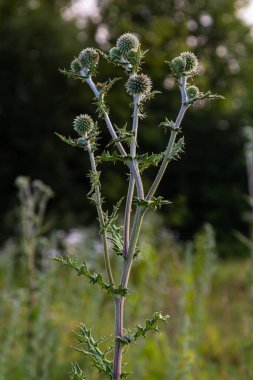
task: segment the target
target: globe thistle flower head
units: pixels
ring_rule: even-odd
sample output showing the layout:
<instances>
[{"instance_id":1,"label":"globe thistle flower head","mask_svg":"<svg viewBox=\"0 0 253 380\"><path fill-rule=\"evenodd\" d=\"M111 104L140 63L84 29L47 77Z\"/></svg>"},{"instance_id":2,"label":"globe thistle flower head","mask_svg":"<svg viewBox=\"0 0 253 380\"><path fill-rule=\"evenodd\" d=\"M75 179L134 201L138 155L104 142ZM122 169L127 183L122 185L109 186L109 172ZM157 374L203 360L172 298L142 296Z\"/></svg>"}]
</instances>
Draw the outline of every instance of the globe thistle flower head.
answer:
<instances>
[{"instance_id":1,"label":"globe thistle flower head","mask_svg":"<svg viewBox=\"0 0 253 380\"><path fill-rule=\"evenodd\" d=\"M110 49L109 54L110 58L113 60L120 60L121 58L121 54L120 50L116 47L114 47Z\"/></svg>"},{"instance_id":2,"label":"globe thistle flower head","mask_svg":"<svg viewBox=\"0 0 253 380\"><path fill-rule=\"evenodd\" d=\"M173 72L174 73L178 75L183 74L184 74L186 67L186 61L184 57L178 56L180 57L176 57L171 61L170 66Z\"/></svg>"},{"instance_id":3,"label":"globe thistle flower head","mask_svg":"<svg viewBox=\"0 0 253 380\"><path fill-rule=\"evenodd\" d=\"M138 39L134 34L130 33L125 33L118 38L116 45L120 52L124 55L128 53L131 49L137 49L140 43Z\"/></svg>"},{"instance_id":4,"label":"globe thistle flower head","mask_svg":"<svg viewBox=\"0 0 253 380\"><path fill-rule=\"evenodd\" d=\"M188 51L186 52L182 52L180 55L180 57L184 59L186 63L185 70L186 74L193 74L197 71L198 67L198 60L196 56L192 53Z\"/></svg>"},{"instance_id":5,"label":"globe thistle flower head","mask_svg":"<svg viewBox=\"0 0 253 380\"><path fill-rule=\"evenodd\" d=\"M79 59L75 58L71 63L70 65L71 69L71 71L75 74L79 74L82 69L81 63L80 63Z\"/></svg>"},{"instance_id":6,"label":"globe thistle flower head","mask_svg":"<svg viewBox=\"0 0 253 380\"><path fill-rule=\"evenodd\" d=\"M134 74L129 77L129 78L126 84L126 88L128 93L131 95L147 95L151 90L152 84L151 80L147 75L143 74Z\"/></svg>"},{"instance_id":7,"label":"globe thistle flower head","mask_svg":"<svg viewBox=\"0 0 253 380\"><path fill-rule=\"evenodd\" d=\"M189 99L191 100L196 98L199 94L200 93L198 87L194 85L190 86L186 88L186 93Z\"/></svg>"},{"instance_id":8,"label":"globe thistle flower head","mask_svg":"<svg viewBox=\"0 0 253 380\"><path fill-rule=\"evenodd\" d=\"M97 51L93 48L86 48L81 51L79 55L79 60L81 64L82 68L88 69L92 67L92 66L96 66L99 60L99 55Z\"/></svg>"},{"instance_id":9,"label":"globe thistle flower head","mask_svg":"<svg viewBox=\"0 0 253 380\"><path fill-rule=\"evenodd\" d=\"M74 129L80 136L83 136L91 131L94 127L94 122L92 118L89 115L85 114L81 114L75 118L73 123Z\"/></svg>"}]
</instances>

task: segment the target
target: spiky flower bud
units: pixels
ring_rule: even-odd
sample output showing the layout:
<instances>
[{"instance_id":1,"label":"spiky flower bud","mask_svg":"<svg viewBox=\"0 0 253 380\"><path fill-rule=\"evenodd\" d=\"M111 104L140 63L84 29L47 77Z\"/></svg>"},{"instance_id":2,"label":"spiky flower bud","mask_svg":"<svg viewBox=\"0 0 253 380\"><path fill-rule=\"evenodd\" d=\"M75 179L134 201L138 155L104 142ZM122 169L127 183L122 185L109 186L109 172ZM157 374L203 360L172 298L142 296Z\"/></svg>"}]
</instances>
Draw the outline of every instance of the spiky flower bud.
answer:
<instances>
[{"instance_id":1,"label":"spiky flower bud","mask_svg":"<svg viewBox=\"0 0 253 380\"><path fill-rule=\"evenodd\" d=\"M171 61L170 66L173 72L179 75L184 73L186 68L186 61L183 57L179 56L180 57L176 57Z\"/></svg>"},{"instance_id":2,"label":"spiky flower bud","mask_svg":"<svg viewBox=\"0 0 253 380\"><path fill-rule=\"evenodd\" d=\"M76 57L71 63L71 71L75 74L79 74L82 69L82 67L80 62Z\"/></svg>"},{"instance_id":3,"label":"spiky flower bud","mask_svg":"<svg viewBox=\"0 0 253 380\"><path fill-rule=\"evenodd\" d=\"M79 55L79 60L81 64L82 68L88 69L92 67L90 66L96 66L99 60L99 55L97 51L93 48L86 48L81 51Z\"/></svg>"},{"instance_id":4,"label":"spiky flower bud","mask_svg":"<svg viewBox=\"0 0 253 380\"><path fill-rule=\"evenodd\" d=\"M110 49L109 54L110 58L113 60L120 60L121 58L121 54L120 50L116 47L114 47Z\"/></svg>"},{"instance_id":5,"label":"spiky flower bud","mask_svg":"<svg viewBox=\"0 0 253 380\"><path fill-rule=\"evenodd\" d=\"M136 49L132 49L127 53L126 57L128 61L132 64L135 64L137 61L137 51Z\"/></svg>"},{"instance_id":6,"label":"spiky flower bud","mask_svg":"<svg viewBox=\"0 0 253 380\"><path fill-rule=\"evenodd\" d=\"M92 118L89 115L85 114L86 115L81 114L75 118L73 123L74 127L74 130L81 136L85 135L85 134L90 132L94 127L94 123Z\"/></svg>"},{"instance_id":7,"label":"spiky flower bud","mask_svg":"<svg viewBox=\"0 0 253 380\"><path fill-rule=\"evenodd\" d=\"M198 68L198 60L196 56L192 53L188 51L180 54L180 57L184 59L186 62L185 70L187 74L190 74L196 72Z\"/></svg>"},{"instance_id":8,"label":"spiky flower bud","mask_svg":"<svg viewBox=\"0 0 253 380\"><path fill-rule=\"evenodd\" d=\"M151 86L152 86L151 80L147 75L143 74L134 74L130 76L126 84L126 88L128 93L131 95L144 95L148 94L151 90Z\"/></svg>"},{"instance_id":9,"label":"spiky flower bud","mask_svg":"<svg viewBox=\"0 0 253 380\"><path fill-rule=\"evenodd\" d=\"M197 86L193 85L186 88L186 93L189 99L195 99L199 94L199 90Z\"/></svg>"},{"instance_id":10,"label":"spiky flower bud","mask_svg":"<svg viewBox=\"0 0 253 380\"><path fill-rule=\"evenodd\" d=\"M118 38L116 45L119 50L120 50L121 54L125 54L129 52L131 49L135 49L138 48L139 44L140 44L138 39L134 34L130 33L125 33Z\"/></svg>"}]
</instances>

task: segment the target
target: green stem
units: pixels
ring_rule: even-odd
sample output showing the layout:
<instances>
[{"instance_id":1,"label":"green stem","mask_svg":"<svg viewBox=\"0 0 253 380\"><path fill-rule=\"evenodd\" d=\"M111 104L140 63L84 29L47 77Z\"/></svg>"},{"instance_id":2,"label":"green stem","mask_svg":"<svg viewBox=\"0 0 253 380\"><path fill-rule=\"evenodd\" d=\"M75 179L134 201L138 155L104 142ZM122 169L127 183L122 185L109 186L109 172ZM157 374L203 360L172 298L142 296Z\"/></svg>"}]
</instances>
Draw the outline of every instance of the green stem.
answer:
<instances>
[{"instance_id":1,"label":"green stem","mask_svg":"<svg viewBox=\"0 0 253 380\"><path fill-rule=\"evenodd\" d=\"M130 173L129 186L128 191L125 212L124 225L124 257L128 256L127 255L128 250L129 246L130 226L131 218L131 212L134 190L134 188L135 182L133 177ZM130 146L130 155L137 166L138 167L136 160L137 135L138 131L138 111L140 99L140 95L136 95L134 98L134 108L133 117L132 132L132 136Z\"/></svg>"},{"instance_id":2,"label":"green stem","mask_svg":"<svg viewBox=\"0 0 253 380\"><path fill-rule=\"evenodd\" d=\"M111 268L109 255L108 244L106 232L104 228L104 218L101 203L102 205L100 190L98 185L95 186L96 201L96 205L101 231L104 250L104 254L105 264L107 274L110 284L114 284L114 281ZM95 173L97 174L97 171L95 159L90 142L87 139L87 148L89 155L91 166L91 170Z\"/></svg>"},{"instance_id":3,"label":"green stem","mask_svg":"<svg viewBox=\"0 0 253 380\"><path fill-rule=\"evenodd\" d=\"M155 193L159 185L168 165L169 161L175 141L183 118L186 111L189 106L187 103L186 88L185 89L186 85L187 78L185 77L180 78L181 101L182 101L180 110L173 128L171 131L170 137L161 165L154 181L146 197L146 200L150 200L150 199Z\"/></svg>"},{"instance_id":4,"label":"green stem","mask_svg":"<svg viewBox=\"0 0 253 380\"><path fill-rule=\"evenodd\" d=\"M135 179L138 195L140 198L144 198L144 194L142 182L136 166L132 161L131 162L127 164L129 168ZM112 139L117 140L118 140L118 137L112 124L110 120L109 116L105 111L104 115L104 119L110 134L111 134ZM91 77L85 79L87 84L88 84L96 97L99 97L99 92ZM124 148L120 142L121 141L116 141L115 143L120 153L123 157L127 157L127 154Z\"/></svg>"}]
</instances>

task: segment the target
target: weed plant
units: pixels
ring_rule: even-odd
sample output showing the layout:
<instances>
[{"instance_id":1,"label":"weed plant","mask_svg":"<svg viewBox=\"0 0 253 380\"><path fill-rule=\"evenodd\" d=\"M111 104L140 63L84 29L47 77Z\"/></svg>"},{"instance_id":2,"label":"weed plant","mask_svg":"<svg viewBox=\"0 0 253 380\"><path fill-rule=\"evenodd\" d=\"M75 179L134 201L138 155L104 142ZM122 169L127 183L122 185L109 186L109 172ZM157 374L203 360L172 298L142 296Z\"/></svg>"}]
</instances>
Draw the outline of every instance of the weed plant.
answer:
<instances>
[{"instance_id":1,"label":"weed plant","mask_svg":"<svg viewBox=\"0 0 253 380\"><path fill-rule=\"evenodd\" d=\"M134 327L124 327L125 302L129 294L129 280L133 264L140 255L140 249L138 245L139 237L144 217L148 210L155 210L171 202L155 195L169 163L180 157L184 146L184 138L177 135L182 134L181 124L187 109L198 101L217 99L221 96L201 92L195 84L191 83L198 71L198 59L192 52L184 52L167 63L169 67L170 74L175 80L179 87L181 96L181 106L175 122L166 118L161 124L169 133L169 138L167 146L163 152L138 154L139 141L138 136L139 121L145 118L145 103L153 99L159 92L152 90L152 80L142 72L142 61L147 52L143 51L139 39L134 34L126 33L118 38L116 46L111 49L108 54L97 49L88 47L80 52L79 56L72 61L70 70L61 70L70 78L77 79L88 85L95 96L94 100L99 121L94 121L90 115L82 114L76 117L74 121L74 129L79 137L75 139L58 135L63 142L87 152L90 162L90 170L89 175L91 187L88 197L97 210L100 231L103 247L106 278L104 274L91 271L86 262L79 263L77 259L70 256L55 259L67 267L75 271L78 276L84 276L93 284L105 291L112 297L115 306L114 341L112 346L109 342L110 333L104 337L94 338L92 330L83 323L75 334L78 344L76 350L90 358L91 363L98 371L101 377L116 380L124 379L130 375L125 369L127 364L122 361L123 354L128 350L128 346L151 331L158 331L158 325L162 322L168 322L169 316L157 311L143 323ZM125 88L130 98L130 106L132 110L132 126L128 128L128 120L123 127L114 125L107 104L106 98L113 85L119 78L110 79L105 83L94 82L100 57L109 63L122 68L127 77ZM111 211L105 210L104 201L100 176L106 162L124 164L129 171L128 176L128 188L126 198L118 200ZM146 191L143 184L143 172L152 166L158 166L157 174L150 188ZM86 380L85 372L77 364L73 363L71 380ZM105 147L100 139L100 133L105 123L111 138L110 143ZM121 263L121 274L117 265L117 272L113 271L112 262L116 254ZM118 214L122 204L124 204L124 221L122 225L118 223ZM144 304L140 299L140 305Z\"/></svg>"}]
</instances>

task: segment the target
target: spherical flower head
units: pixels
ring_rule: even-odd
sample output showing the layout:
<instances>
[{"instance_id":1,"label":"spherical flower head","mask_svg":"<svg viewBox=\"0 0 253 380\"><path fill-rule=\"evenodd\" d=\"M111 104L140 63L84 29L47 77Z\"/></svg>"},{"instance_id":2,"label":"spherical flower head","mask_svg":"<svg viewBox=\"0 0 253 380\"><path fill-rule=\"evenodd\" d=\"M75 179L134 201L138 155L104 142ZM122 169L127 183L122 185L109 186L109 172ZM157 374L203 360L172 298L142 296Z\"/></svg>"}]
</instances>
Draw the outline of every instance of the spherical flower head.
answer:
<instances>
[{"instance_id":1,"label":"spherical flower head","mask_svg":"<svg viewBox=\"0 0 253 380\"><path fill-rule=\"evenodd\" d=\"M99 60L99 55L97 51L93 48L86 48L81 51L79 55L79 60L81 64L82 68L89 68L92 66L96 66Z\"/></svg>"},{"instance_id":2,"label":"spherical flower head","mask_svg":"<svg viewBox=\"0 0 253 380\"><path fill-rule=\"evenodd\" d=\"M113 60L120 60L121 58L121 54L120 50L116 47L114 47L110 49L109 54L110 58Z\"/></svg>"},{"instance_id":3,"label":"spherical flower head","mask_svg":"<svg viewBox=\"0 0 253 380\"><path fill-rule=\"evenodd\" d=\"M198 68L198 60L194 53L188 52L184 52L180 54L181 59L182 57L186 62L186 64L185 68L186 74L192 74L196 72Z\"/></svg>"},{"instance_id":4,"label":"spherical flower head","mask_svg":"<svg viewBox=\"0 0 253 380\"><path fill-rule=\"evenodd\" d=\"M117 47L123 55L127 54L131 49L137 49L140 43L138 39L134 34L130 33L126 33L124 34L118 38L116 45Z\"/></svg>"},{"instance_id":5,"label":"spherical flower head","mask_svg":"<svg viewBox=\"0 0 253 380\"><path fill-rule=\"evenodd\" d=\"M193 85L186 88L186 93L189 99L191 100L196 98L199 94L199 90L197 86Z\"/></svg>"},{"instance_id":6,"label":"spherical flower head","mask_svg":"<svg viewBox=\"0 0 253 380\"><path fill-rule=\"evenodd\" d=\"M79 59L75 58L71 63L71 71L75 74L80 74L80 72L82 69L81 63L80 63Z\"/></svg>"},{"instance_id":7,"label":"spherical flower head","mask_svg":"<svg viewBox=\"0 0 253 380\"><path fill-rule=\"evenodd\" d=\"M92 118L89 115L85 114L86 115L81 114L75 118L73 123L74 129L80 136L83 136L91 131L94 127L94 122Z\"/></svg>"},{"instance_id":8,"label":"spherical flower head","mask_svg":"<svg viewBox=\"0 0 253 380\"><path fill-rule=\"evenodd\" d=\"M183 74L185 72L186 66L186 59L180 56L179 57L175 57L171 62L170 65L173 72L174 73L178 75Z\"/></svg>"},{"instance_id":9,"label":"spherical flower head","mask_svg":"<svg viewBox=\"0 0 253 380\"><path fill-rule=\"evenodd\" d=\"M128 93L131 95L146 95L150 93L152 84L151 80L147 75L143 74L134 74L129 77L129 78L126 84L126 88Z\"/></svg>"}]
</instances>

